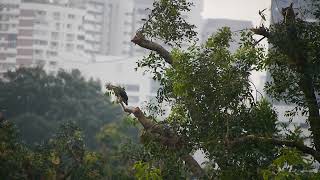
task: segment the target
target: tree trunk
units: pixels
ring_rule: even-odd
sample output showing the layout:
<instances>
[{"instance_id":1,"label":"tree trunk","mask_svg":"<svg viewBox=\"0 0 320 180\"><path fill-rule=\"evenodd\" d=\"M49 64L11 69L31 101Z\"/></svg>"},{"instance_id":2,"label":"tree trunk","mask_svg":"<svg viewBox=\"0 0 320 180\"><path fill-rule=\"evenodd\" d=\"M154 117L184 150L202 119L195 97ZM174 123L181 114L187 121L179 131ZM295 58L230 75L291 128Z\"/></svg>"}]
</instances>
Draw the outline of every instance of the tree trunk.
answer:
<instances>
[{"instance_id":1,"label":"tree trunk","mask_svg":"<svg viewBox=\"0 0 320 180\"><path fill-rule=\"evenodd\" d=\"M313 82L313 78L308 74L306 65L301 65L303 66L298 67L298 72L300 75L299 86L305 97L306 106L307 106L309 111L309 115L308 120L310 124L310 129L312 133L313 137L314 144L317 151L320 151L320 122L319 105L318 105L315 93Z\"/></svg>"}]
</instances>

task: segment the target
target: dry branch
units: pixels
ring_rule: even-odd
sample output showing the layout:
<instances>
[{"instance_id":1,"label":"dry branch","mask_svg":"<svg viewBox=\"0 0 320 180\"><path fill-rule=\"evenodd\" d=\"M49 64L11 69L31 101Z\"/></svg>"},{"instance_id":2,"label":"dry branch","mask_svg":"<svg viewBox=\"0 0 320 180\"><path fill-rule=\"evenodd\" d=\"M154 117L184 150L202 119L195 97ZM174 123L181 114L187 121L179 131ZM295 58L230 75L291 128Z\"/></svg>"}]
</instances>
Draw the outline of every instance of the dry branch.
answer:
<instances>
[{"instance_id":1,"label":"dry branch","mask_svg":"<svg viewBox=\"0 0 320 180\"><path fill-rule=\"evenodd\" d=\"M172 58L169 51L167 51L164 47L157 43L146 39L143 35L141 31L138 31L134 37L131 41L132 42L135 44L139 45L140 47L144 48L157 52L167 63L172 64Z\"/></svg>"}]
</instances>

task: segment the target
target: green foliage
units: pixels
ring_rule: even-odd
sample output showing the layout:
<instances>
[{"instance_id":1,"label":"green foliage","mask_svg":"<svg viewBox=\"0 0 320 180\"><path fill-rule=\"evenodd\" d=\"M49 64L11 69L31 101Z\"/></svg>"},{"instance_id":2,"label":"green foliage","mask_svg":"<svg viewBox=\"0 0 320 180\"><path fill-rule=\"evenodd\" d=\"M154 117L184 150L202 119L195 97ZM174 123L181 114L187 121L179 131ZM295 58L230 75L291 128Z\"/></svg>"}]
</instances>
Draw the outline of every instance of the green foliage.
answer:
<instances>
[{"instance_id":1,"label":"green foliage","mask_svg":"<svg viewBox=\"0 0 320 180\"><path fill-rule=\"evenodd\" d=\"M135 120L128 116L123 119L121 122L111 123L104 125L96 136L99 146L99 151L102 155L103 159L107 162L104 166L104 170L106 171L106 178L111 179L132 179L134 173L132 169L135 161L142 159L144 156L144 151L142 145L139 144L138 139L138 128L134 127L136 125Z\"/></svg>"},{"instance_id":2,"label":"green foliage","mask_svg":"<svg viewBox=\"0 0 320 180\"><path fill-rule=\"evenodd\" d=\"M143 33L148 37L154 39L158 39L163 40L165 44L172 45L177 45L179 46L187 41L192 42L197 34L194 30L195 26L190 24L182 17L183 13L189 12L192 5L192 3L187 0L161 0L153 2L153 8L151 11L142 28Z\"/></svg>"},{"instance_id":3,"label":"green foliage","mask_svg":"<svg viewBox=\"0 0 320 180\"><path fill-rule=\"evenodd\" d=\"M286 25L281 23L271 26L270 31L272 38L269 38L269 42L273 44L272 48L271 48L267 57L264 62L268 70L272 75L272 81L268 82L266 88L268 94L277 101L283 101L287 103L297 104L298 106L305 107L306 105L305 99L300 87L300 83L301 75L296 71L300 71L297 64L305 63L306 69L309 76L313 78L314 87L316 92L319 92L320 88L320 77L319 73L320 61L319 62L320 53L316 50L320 48L320 32L318 23L307 22L298 20L292 25ZM297 57L297 54L303 54L302 62L296 62L292 57Z\"/></svg>"},{"instance_id":4,"label":"green foliage","mask_svg":"<svg viewBox=\"0 0 320 180\"><path fill-rule=\"evenodd\" d=\"M187 36L180 32L183 28L188 30L194 26L183 26L180 21L175 20L183 17L178 11L188 10L190 6L186 1L168 1L155 2L154 9L142 29L150 40L159 39L172 47L171 56L173 62L169 66L158 53L153 52L147 57L138 62L138 67L148 68L153 74L155 79L159 80L162 86L158 94L159 103L168 102L172 104L172 111L164 123L186 141L186 148L180 151L190 153L201 148L209 160L207 167L209 177L221 179L260 179L262 171L265 179L285 179L306 177L315 178L319 175L312 172L309 163L303 163L306 159L301 152L281 147L262 141L248 141L231 148L229 146L229 142L247 135L259 137L287 139L302 143L301 129L287 130L285 134L279 133L282 127L278 125L278 118L276 113L269 102L263 98L258 101L252 97L252 89L249 77L253 70L261 71L268 70L272 76L272 81L267 83L266 88L268 95L276 100L296 105L297 111L302 109L303 115L308 115L307 100L302 88L301 79L309 81L314 85L314 92L319 93L320 83L319 44L319 22L308 22L298 19L294 21L282 22L272 25L266 30L271 33L268 41L272 45L268 54L264 51L263 47L257 45L252 32L244 31L240 32L241 37L239 47L235 52L230 52L229 44L232 40L232 34L229 28L223 28L213 35L202 45L191 45L187 48L181 48L182 41L193 41L193 36ZM175 171L182 175L189 176L182 171L188 168L180 165L179 151L172 152L166 147L160 146L157 138L147 131L141 135L146 148L151 154L152 164L146 167L155 167L156 162L162 162L159 157L165 157L169 154L171 160L176 161ZM291 170L278 171L278 167L282 168L289 163ZM165 173L164 167L160 167L162 177ZM305 67L301 76L301 63ZM306 62L300 62L294 59L304 59ZM295 112L289 112L292 116ZM297 171L291 171L294 167ZM144 170L146 166L141 165Z\"/></svg>"},{"instance_id":5,"label":"green foliage","mask_svg":"<svg viewBox=\"0 0 320 180\"><path fill-rule=\"evenodd\" d=\"M37 146L35 149L30 149L25 145L19 141L16 131L12 123L8 121L5 121L0 124L1 143L0 150L0 175L1 179L69 179L101 179L103 176L103 164L104 164L98 154L89 151L85 148L82 133L74 124L70 123L61 126L60 130L56 135L46 142Z\"/></svg>"},{"instance_id":6,"label":"green foliage","mask_svg":"<svg viewBox=\"0 0 320 180\"><path fill-rule=\"evenodd\" d=\"M138 162L136 162L134 166L134 170L136 171L135 176L138 180L162 180L161 175L160 169L155 168L151 167L150 166L148 163L144 163L140 161Z\"/></svg>"},{"instance_id":7,"label":"green foliage","mask_svg":"<svg viewBox=\"0 0 320 180\"><path fill-rule=\"evenodd\" d=\"M309 158L305 157L304 157L302 153L294 149L285 148L280 150L279 155L266 170L262 170L263 179L265 180L274 179L284 180L295 179L313 179L315 180L320 178L320 173L314 173L313 171L312 162Z\"/></svg>"},{"instance_id":8,"label":"green foliage","mask_svg":"<svg viewBox=\"0 0 320 180\"><path fill-rule=\"evenodd\" d=\"M5 109L8 118L16 123L22 135L23 140L29 143L41 143L41 141L48 139L59 126L63 122L74 121L78 126L84 130L86 144L93 148L97 146L95 139L95 135L104 124L108 123L121 118L121 109L111 104L109 98L105 97L101 91L100 83L91 79L87 81L78 70L73 70L69 73L62 70L58 71L56 75L47 74L43 69L37 67L35 68L20 68L13 72L9 72L5 73L5 80L0 80L0 108Z\"/></svg>"},{"instance_id":9,"label":"green foliage","mask_svg":"<svg viewBox=\"0 0 320 180\"><path fill-rule=\"evenodd\" d=\"M259 175L257 172L257 167L266 167L274 156L276 150L273 145L264 143L251 143L241 145L230 150L225 144L225 138L233 139L242 136L251 134L270 137L277 133L276 125L277 117L275 112L266 100L256 102L251 94L252 90L249 81L250 71L257 68L257 61L263 59L264 55L261 48L257 49L252 47L253 40L250 33L242 33L243 42L238 50L234 54L229 51L229 43L232 39L232 35L229 28L223 28L216 34L210 37L204 45L198 46L191 46L187 50L183 50L176 48L171 53L173 60L172 66L165 69L161 79L164 91L162 95L164 100L168 101L172 101L173 106L172 111L169 117L166 121L180 136L187 140L190 148L181 150L186 153L201 148L212 162L208 164L212 165L219 164L219 172L214 171L216 177L217 173L222 178L232 178L239 177L256 179ZM171 157L169 161L179 162L179 152L173 152L160 146L155 137L147 135L144 142L154 157L153 158L159 157L164 158L165 154L170 154ZM183 171L188 168L177 164L179 168L175 168L176 173L180 169L180 173L186 175Z\"/></svg>"}]
</instances>

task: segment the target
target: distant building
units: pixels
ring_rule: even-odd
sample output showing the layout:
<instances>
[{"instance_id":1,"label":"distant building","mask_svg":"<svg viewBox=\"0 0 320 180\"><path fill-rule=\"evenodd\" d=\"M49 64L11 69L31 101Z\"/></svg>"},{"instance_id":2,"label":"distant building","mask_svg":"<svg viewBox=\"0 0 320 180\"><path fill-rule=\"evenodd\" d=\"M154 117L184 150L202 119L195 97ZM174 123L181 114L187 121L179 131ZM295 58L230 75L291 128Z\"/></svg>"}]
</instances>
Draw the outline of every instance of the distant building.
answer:
<instances>
[{"instance_id":1,"label":"distant building","mask_svg":"<svg viewBox=\"0 0 320 180\"><path fill-rule=\"evenodd\" d=\"M3 72L16 66L26 66L50 64L52 66L56 65L55 59L60 53L67 52L72 52L76 54L80 54L85 55L85 40L84 42L85 33L83 30L83 18L85 14L85 9L73 8L59 4L47 4L43 1L39 2L35 0L25 0L21 2L20 0L5 0L0 2L0 37L5 37L1 39L0 58L0 66Z\"/></svg>"},{"instance_id":2,"label":"distant building","mask_svg":"<svg viewBox=\"0 0 320 180\"><path fill-rule=\"evenodd\" d=\"M85 12L83 9L79 9L48 4L30 3L22 3L20 7L20 16L18 29L17 52L17 65L33 65L31 64L42 65L48 63L51 65L55 65L56 63L53 59L63 52L71 52L84 55L85 42L84 39L85 35L82 22Z\"/></svg>"},{"instance_id":3,"label":"distant building","mask_svg":"<svg viewBox=\"0 0 320 180\"><path fill-rule=\"evenodd\" d=\"M20 0L1 0L0 5L0 74L1 74L9 69L13 69L15 68L17 52L17 39L19 20L20 11L19 7L20 3Z\"/></svg>"},{"instance_id":4,"label":"distant building","mask_svg":"<svg viewBox=\"0 0 320 180\"><path fill-rule=\"evenodd\" d=\"M38 65L43 66L50 65L53 72L57 66L57 62L67 59L61 55L66 53L90 59L93 61L97 59L96 56L107 55L132 57L135 56L142 56L147 54L147 50L136 45L131 42L137 30L142 27L143 23L142 19L147 18L154 1L155 0L0 0L0 75L7 70L15 68L19 66L31 66ZM202 23L201 13L203 9L203 0L198 0L195 4L191 11L183 16L191 23L197 26L196 31L200 31Z\"/></svg>"}]
</instances>

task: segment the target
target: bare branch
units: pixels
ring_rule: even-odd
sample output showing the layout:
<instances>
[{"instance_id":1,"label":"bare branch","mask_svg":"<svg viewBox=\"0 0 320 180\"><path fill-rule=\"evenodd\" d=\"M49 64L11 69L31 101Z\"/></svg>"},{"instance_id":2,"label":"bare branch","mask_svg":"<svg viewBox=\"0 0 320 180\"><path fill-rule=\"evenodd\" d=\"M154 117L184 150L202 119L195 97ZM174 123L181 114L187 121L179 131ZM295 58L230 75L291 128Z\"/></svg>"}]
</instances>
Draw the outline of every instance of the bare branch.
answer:
<instances>
[{"instance_id":1,"label":"bare branch","mask_svg":"<svg viewBox=\"0 0 320 180\"><path fill-rule=\"evenodd\" d=\"M164 47L157 43L146 39L143 35L141 31L137 31L135 37L130 41L140 46L141 47L157 52L167 63L172 64L172 58L169 51L167 51Z\"/></svg>"},{"instance_id":2,"label":"bare branch","mask_svg":"<svg viewBox=\"0 0 320 180\"><path fill-rule=\"evenodd\" d=\"M228 142L228 147L231 148L240 144L251 142L261 142L270 143L279 146L285 146L295 148L299 150L304 153L311 155L319 162L320 162L320 152L319 152L312 148L307 146L302 143L294 141L289 140L285 140L279 139L274 138L260 137L253 135L246 135L248 136L241 137Z\"/></svg>"}]
</instances>

